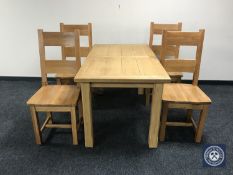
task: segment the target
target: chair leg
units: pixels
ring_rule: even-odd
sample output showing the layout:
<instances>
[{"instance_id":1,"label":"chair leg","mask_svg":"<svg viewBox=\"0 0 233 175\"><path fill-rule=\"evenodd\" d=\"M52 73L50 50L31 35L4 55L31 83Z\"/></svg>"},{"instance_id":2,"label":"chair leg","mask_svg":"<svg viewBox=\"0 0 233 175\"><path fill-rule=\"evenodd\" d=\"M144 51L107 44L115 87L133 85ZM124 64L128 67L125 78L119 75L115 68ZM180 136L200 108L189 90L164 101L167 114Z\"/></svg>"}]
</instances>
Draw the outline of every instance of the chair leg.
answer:
<instances>
[{"instance_id":1,"label":"chair leg","mask_svg":"<svg viewBox=\"0 0 233 175\"><path fill-rule=\"evenodd\" d=\"M146 100L146 106L149 107L150 103L151 89L147 89L145 90Z\"/></svg>"},{"instance_id":2,"label":"chair leg","mask_svg":"<svg viewBox=\"0 0 233 175\"><path fill-rule=\"evenodd\" d=\"M192 114L193 114L193 110L192 109L188 109L187 112L187 122L191 122Z\"/></svg>"},{"instance_id":3,"label":"chair leg","mask_svg":"<svg viewBox=\"0 0 233 175\"><path fill-rule=\"evenodd\" d=\"M71 123L72 131L73 145L78 145L77 128L77 124L76 121L77 123L76 118L76 108L74 107L72 107L71 112Z\"/></svg>"},{"instance_id":4,"label":"chair leg","mask_svg":"<svg viewBox=\"0 0 233 175\"><path fill-rule=\"evenodd\" d=\"M198 124L195 136L195 141L196 143L200 143L201 141L203 131L206 118L207 118L208 111L208 107L210 106L206 105L205 105L200 113L199 121Z\"/></svg>"},{"instance_id":5,"label":"chair leg","mask_svg":"<svg viewBox=\"0 0 233 175\"><path fill-rule=\"evenodd\" d=\"M79 122L83 124L83 111L82 100L81 97L78 103L78 108L79 118Z\"/></svg>"},{"instance_id":6,"label":"chair leg","mask_svg":"<svg viewBox=\"0 0 233 175\"><path fill-rule=\"evenodd\" d=\"M42 144L41 133L40 129L39 124L38 116L34 106L30 106L31 115L32 119L33 128L35 137L35 140L36 144L40 144L38 145Z\"/></svg>"},{"instance_id":7,"label":"chair leg","mask_svg":"<svg viewBox=\"0 0 233 175\"><path fill-rule=\"evenodd\" d=\"M52 114L51 112L47 112L46 114L48 119L49 117L49 119L48 123L51 124L53 123Z\"/></svg>"},{"instance_id":8,"label":"chair leg","mask_svg":"<svg viewBox=\"0 0 233 175\"><path fill-rule=\"evenodd\" d=\"M161 121L160 132L159 137L160 141L164 141L165 140L166 126L167 119L168 109L168 103L164 102L162 106L162 117Z\"/></svg>"}]
</instances>

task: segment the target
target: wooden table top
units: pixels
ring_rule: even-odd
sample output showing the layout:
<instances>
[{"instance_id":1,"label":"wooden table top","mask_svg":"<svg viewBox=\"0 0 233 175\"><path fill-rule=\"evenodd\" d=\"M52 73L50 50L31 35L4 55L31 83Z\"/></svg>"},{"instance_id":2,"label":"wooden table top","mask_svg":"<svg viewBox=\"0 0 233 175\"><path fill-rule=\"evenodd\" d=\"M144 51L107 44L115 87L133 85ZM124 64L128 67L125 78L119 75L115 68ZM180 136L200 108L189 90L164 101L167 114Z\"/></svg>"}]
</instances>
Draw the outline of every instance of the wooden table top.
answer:
<instances>
[{"instance_id":1,"label":"wooden table top","mask_svg":"<svg viewBox=\"0 0 233 175\"><path fill-rule=\"evenodd\" d=\"M75 82L91 82L114 83L159 83L170 82L170 77L154 54L147 45L95 45L84 63L75 77Z\"/></svg>"},{"instance_id":2,"label":"wooden table top","mask_svg":"<svg viewBox=\"0 0 233 175\"><path fill-rule=\"evenodd\" d=\"M144 44L98 44L94 45L91 51L88 55L88 57L109 57L128 56L146 57L145 56L151 57L155 57L155 55L148 45Z\"/></svg>"}]
</instances>

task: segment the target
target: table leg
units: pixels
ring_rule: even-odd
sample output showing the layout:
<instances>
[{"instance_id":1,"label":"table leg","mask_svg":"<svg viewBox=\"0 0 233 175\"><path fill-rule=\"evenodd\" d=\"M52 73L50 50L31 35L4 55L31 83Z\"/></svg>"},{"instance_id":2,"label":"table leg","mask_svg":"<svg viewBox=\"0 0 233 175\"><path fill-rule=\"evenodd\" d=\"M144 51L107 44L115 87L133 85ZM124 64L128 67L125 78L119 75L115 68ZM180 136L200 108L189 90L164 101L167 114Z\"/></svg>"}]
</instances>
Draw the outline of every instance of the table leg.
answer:
<instances>
[{"instance_id":1,"label":"table leg","mask_svg":"<svg viewBox=\"0 0 233 175\"><path fill-rule=\"evenodd\" d=\"M84 127L85 143L85 147L89 147L92 148L93 146L93 131L92 114L92 107L91 96L90 83L81 83L82 102L83 106L83 113Z\"/></svg>"},{"instance_id":2,"label":"table leg","mask_svg":"<svg viewBox=\"0 0 233 175\"><path fill-rule=\"evenodd\" d=\"M157 148L158 144L158 137L160 122L161 106L162 102L163 84L155 84L152 91L152 95L151 112L150 120L149 131L149 135L148 140L149 148Z\"/></svg>"}]
</instances>

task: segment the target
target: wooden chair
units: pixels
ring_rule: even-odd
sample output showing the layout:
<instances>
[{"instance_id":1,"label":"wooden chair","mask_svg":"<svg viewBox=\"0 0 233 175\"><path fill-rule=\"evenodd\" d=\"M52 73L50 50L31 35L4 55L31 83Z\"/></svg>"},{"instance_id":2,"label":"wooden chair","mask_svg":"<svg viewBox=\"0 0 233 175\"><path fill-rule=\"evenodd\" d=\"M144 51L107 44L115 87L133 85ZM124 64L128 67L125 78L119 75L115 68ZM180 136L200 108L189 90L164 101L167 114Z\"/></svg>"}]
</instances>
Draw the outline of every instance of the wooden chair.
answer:
<instances>
[{"instance_id":1,"label":"wooden chair","mask_svg":"<svg viewBox=\"0 0 233 175\"><path fill-rule=\"evenodd\" d=\"M89 23L86 25L67 25L63 23L60 23L60 31L63 32L74 32L75 30L79 30L80 32L80 36L87 36L88 38L88 47L84 47L80 46L80 57L87 57L88 54L92 47L92 25L93 24ZM56 75L57 79L57 84L74 84L73 78L75 77L75 74L58 74ZM75 55L74 48L70 47L62 47L62 59L65 60L66 60L67 57L74 57Z\"/></svg>"},{"instance_id":2,"label":"wooden chair","mask_svg":"<svg viewBox=\"0 0 233 175\"><path fill-rule=\"evenodd\" d=\"M211 103L210 99L198 86L198 80L200 68L201 58L203 45L204 35L204 30L199 30L199 32L174 32L164 31L162 41L162 47L160 55L161 62L162 64L168 72L186 72L193 73L193 79L192 84L173 83L165 84L164 86L162 98L163 103L162 106L162 115L160 133L160 141L164 141L165 135L166 126L172 126L195 127L195 142L200 143L201 139L205 121L207 117L208 108ZM165 59L166 52L169 52L169 46L196 46L196 59ZM187 122L168 122L167 119L168 109L173 109L171 108L186 109L187 111ZM192 117L193 110L199 110L200 114L198 124L196 124Z\"/></svg>"},{"instance_id":3,"label":"wooden chair","mask_svg":"<svg viewBox=\"0 0 233 175\"><path fill-rule=\"evenodd\" d=\"M158 58L160 57L161 45L153 45L154 37L156 35L162 35L164 30L171 31L181 31L182 29L182 23L172 24L160 24L152 22L151 21L150 28L150 34L149 45L150 47L154 52ZM172 58L170 57L177 58L178 58L179 54L179 46L170 46L167 53L166 52L166 57ZM180 82L183 75L182 73L178 72L169 72L169 74L172 80L172 82Z\"/></svg>"},{"instance_id":4,"label":"wooden chair","mask_svg":"<svg viewBox=\"0 0 233 175\"><path fill-rule=\"evenodd\" d=\"M182 29L182 23L172 24L162 24L151 22L150 27L150 34L149 45L159 59L160 59L160 54L162 46L160 45L153 45L154 37L156 35L162 35L164 30L171 31L181 31ZM179 56L179 46L170 46L167 53L166 54L166 58L178 58ZM180 82L183 75L181 72L168 72L169 76L171 77L171 81L175 83ZM150 102L150 99L151 89L146 89L146 106L149 106ZM140 91L139 89L139 94L143 94L141 89Z\"/></svg>"},{"instance_id":5,"label":"wooden chair","mask_svg":"<svg viewBox=\"0 0 233 175\"><path fill-rule=\"evenodd\" d=\"M48 85L47 75L51 73L59 73L76 74L80 67L81 63L80 64L79 45L79 31L77 30L74 32L44 32L40 28L38 31L39 44L40 58L41 68L42 82L42 86L27 102L30 108L32 119L33 128L35 136L36 144L42 144L41 132L46 128L71 128L72 132L73 144L76 145L78 144L78 140L77 131L78 127L76 119L76 109L77 103L79 99L80 94L80 90L77 86L73 85ZM72 47L74 51L75 59L74 61L62 60L47 60L45 54L45 46L55 46ZM69 112L71 115L71 124L57 124L53 123L52 116L52 112ZM38 112L45 112L47 115L47 117L41 128L40 127L38 116Z\"/></svg>"}]
</instances>

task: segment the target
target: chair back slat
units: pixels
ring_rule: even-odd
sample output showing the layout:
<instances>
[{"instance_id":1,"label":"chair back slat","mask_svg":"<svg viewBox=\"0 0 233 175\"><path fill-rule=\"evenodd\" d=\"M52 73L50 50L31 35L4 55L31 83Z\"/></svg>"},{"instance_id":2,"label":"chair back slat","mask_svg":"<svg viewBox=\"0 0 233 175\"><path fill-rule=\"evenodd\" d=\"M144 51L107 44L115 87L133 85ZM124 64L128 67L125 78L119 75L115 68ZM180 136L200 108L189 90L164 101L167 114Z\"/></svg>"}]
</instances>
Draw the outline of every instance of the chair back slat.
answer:
<instances>
[{"instance_id":1,"label":"chair back slat","mask_svg":"<svg viewBox=\"0 0 233 175\"><path fill-rule=\"evenodd\" d=\"M185 72L194 73L195 71L196 64L196 60L192 60L176 59L166 59L164 62L164 66L166 70L166 71L171 72Z\"/></svg>"},{"instance_id":2,"label":"chair back slat","mask_svg":"<svg viewBox=\"0 0 233 175\"><path fill-rule=\"evenodd\" d=\"M63 24L62 28L61 26L62 32L71 32L77 29L81 30L80 31L80 36L88 36L88 32L89 34L88 29L88 25L65 25Z\"/></svg>"},{"instance_id":3,"label":"chair back slat","mask_svg":"<svg viewBox=\"0 0 233 175\"><path fill-rule=\"evenodd\" d=\"M169 57L173 57L177 58L179 56L175 57L177 55L179 55L179 49L175 46L171 46L169 47L168 48L168 49L166 53L166 56ZM160 45L155 45L151 47L153 48L152 49L155 54L156 52L156 54L159 59L160 55L160 54L162 46Z\"/></svg>"},{"instance_id":4,"label":"chair back slat","mask_svg":"<svg viewBox=\"0 0 233 175\"><path fill-rule=\"evenodd\" d=\"M75 54L75 49L71 47L65 47L63 51L64 51L64 55L67 57L73 57ZM87 56L89 53L89 47L80 47L80 57L87 57Z\"/></svg>"},{"instance_id":5,"label":"chair back slat","mask_svg":"<svg viewBox=\"0 0 233 175\"><path fill-rule=\"evenodd\" d=\"M151 22L150 27L150 36L149 45L154 52L158 58L160 57L161 45L153 45L154 37L156 35L162 35L164 30L171 31L181 31L182 29L182 23L172 24L162 24ZM179 46L175 46L177 47L171 47L169 51L169 52L166 53L168 57L173 57L177 58L179 54Z\"/></svg>"},{"instance_id":6,"label":"chair back slat","mask_svg":"<svg viewBox=\"0 0 233 175\"><path fill-rule=\"evenodd\" d=\"M39 43L40 59L41 67L42 81L42 85L47 85L48 83L47 76L49 73L56 74L76 74L81 66L80 53L79 48L80 50L80 43L79 45L80 39L80 35L79 30L75 30L74 32L43 32L43 30L39 29L38 32ZM56 46L67 47L72 48L73 52L72 58L73 57L75 57L75 61L65 60L59 59L61 60L48 60L45 55L45 47L48 46Z\"/></svg>"},{"instance_id":7,"label":"chair back slat","mask_svg":"<svg viewBox=\"0 0 233 175\"><path fill-rule=\"evenodd\" d=\"M205 31L203 30L199 30L199 32L186 32L168 31L164 31L163 34L162 43L162 47L160 55L161 62L167 71L184 72L189 72L193 73L193 84L196 85L198 84L199 73L200 69L201 58ZM175 60L170 60L166 59L166 52L168 52L171 46L195 46L196 48L196 55L194 59L190 60L191 59L185 60L180 58Z\"/></svg>"},{"instance_id":8,"label":"chair back slat","mask_svg":"<svg viewBox=\"0 0 233 175\"><path fill-rule=\"evenodd\" d=\"M43 32L43 42L44 40L43 45L46 46L59 46L70 47L74 47L75 45L75 34L71 32L66 33L54 32Z\"/></svg>"},{"instance_id":9,"label":"chair back slat","mask_svg":"<svg viewBox=\"0 0 233 175\"><path fill-rule=\"evenodd\" d=\"M45 68L47 75L48 73L65 74L73 74L77 73L77 65L76 61L71 61L55 60L46 60L45 63Z\"/></svg>"},{"instance_id":10,"label":"chair back slat","mask_svg":"<svg viewBox=\"0 0 233 175\"><path fill-rule=\"evenodd\" d=\"M63 32L72 32L77 29L80 30L80 36L88 36L88 33L90 32L88 32L91 25L91 23L88 23L88 25L65 25L64 23L60 23L60 30Z\"/></svg>"},{"instance_id":11,"label":"chair back slat","mask_svg":"<svg viewBox=\"0 0 233 175\"><path fill-rule=\"evenodd\" d=\"M182 27L182 23L174 24L156 24L152 22L151 25L152 30L153 34L162 34L163 30L172 31L181 31Z\"/></svg>"},{"instance_id":12,"label":"chair back slat","mask_svg":"<svg viewBox=\"0 0 233 175\"><path fill-rule=\"evenodd\" d=\"M167 41L167 45L181 45L192 46L196 46L201 43L200 42L202 39L202 33L196 32L167 32L166 35Z\"/></svg>"},{"instance_id":13,"label":"chair back slat","mask_svg":"<svg viewBox=\"0 0 233 175\"><path fill-rule=\"evenodd\" d=\"M60 23L60 31L63 32L72 32L78 29L80 32L80 36L87 36L88 38L88 47L86 47L80 46L80 56L83 57L87 57L87 56L90 51L92 47L92 25L93 24L89 23L86 25L80 25L66 24ZM67 57L72 57L74 52L72 48L67 47L63 47L62 50L62 57L64 61L66 58Z\"/></svg>"}]
</instances>

